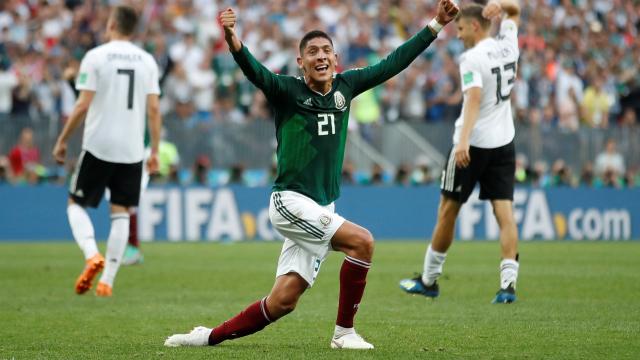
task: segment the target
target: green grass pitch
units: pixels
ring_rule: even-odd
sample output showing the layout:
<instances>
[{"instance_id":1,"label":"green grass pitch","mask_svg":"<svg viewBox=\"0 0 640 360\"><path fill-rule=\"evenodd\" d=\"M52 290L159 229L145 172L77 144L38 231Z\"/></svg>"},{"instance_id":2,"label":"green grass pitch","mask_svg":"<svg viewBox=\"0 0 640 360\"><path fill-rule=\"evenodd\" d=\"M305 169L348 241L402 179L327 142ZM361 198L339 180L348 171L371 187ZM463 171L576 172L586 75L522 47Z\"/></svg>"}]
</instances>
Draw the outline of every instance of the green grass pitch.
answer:
<instances>
[{"instance_id":1,"label":"green grass pitch","mask_svg":"<svg viewBox=\"0 0 640 360\"><path fill-rule=\"evenodd\" d=\"M195 325L215 326L266 294L272 285L280 244L276 243L163 243L143 244L145 262L142 266L121 267L112 298L98 298L91 292L83 296L74 295L73 284L83 265L79 249L72 242L56 243L0 244L0 359L212 359L334 359L378 358L383 359L443 358L508 359L640 359L640 242L604 243L537 242L520 243L521 265L517 303L510 305L491 305L490 301L498 287L499 250L496 242L455 243L449 254L441 287L441 297L435 301L402 293L397 282L421 269L425 242L378 242L364 298L356 322L356 329L377 348L369 352L331 350L329 346L336 314L338 294L338 273L342 255L333 252L324 264L315 286L303 296L296 311L252 336L224 343L217 347L187 348L165 348L162 341L172 333L187 332Z\"/></svg>"}]
</instances>

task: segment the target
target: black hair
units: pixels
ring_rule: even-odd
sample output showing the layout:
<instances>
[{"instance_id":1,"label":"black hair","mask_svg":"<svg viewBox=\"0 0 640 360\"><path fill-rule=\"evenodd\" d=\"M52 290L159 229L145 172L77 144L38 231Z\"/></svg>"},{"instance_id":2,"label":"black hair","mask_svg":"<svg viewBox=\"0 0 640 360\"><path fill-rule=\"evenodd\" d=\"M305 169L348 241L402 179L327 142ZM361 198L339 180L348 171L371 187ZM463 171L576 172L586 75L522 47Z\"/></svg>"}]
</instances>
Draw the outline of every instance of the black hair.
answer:
<instances>
[{"instance_id":1,"label":"black hair","mask_svg":"<svg viewBox=\"0 0 640 360\"><path fill-rule=\"evenodd\" d=\"M319 30L312 30L304 35L300 42L299 47L300 54L302 54L307 45L307 43L311 40L315 38L323 38L327 39L330 43L333 48L333 44L332 40L328 34L323 31Z\"/></svg>"}]
</instances>

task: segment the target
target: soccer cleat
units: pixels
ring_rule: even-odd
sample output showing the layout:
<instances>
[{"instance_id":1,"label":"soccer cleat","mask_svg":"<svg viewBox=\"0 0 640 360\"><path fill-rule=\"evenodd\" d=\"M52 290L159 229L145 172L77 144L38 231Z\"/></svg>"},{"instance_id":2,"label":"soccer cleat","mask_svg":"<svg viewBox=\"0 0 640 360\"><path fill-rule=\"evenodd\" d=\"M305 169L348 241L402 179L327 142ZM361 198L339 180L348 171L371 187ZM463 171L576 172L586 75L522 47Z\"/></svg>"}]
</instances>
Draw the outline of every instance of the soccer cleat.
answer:
<instances>
[{"instance_id":1,"label":"soccer cleat","mask_svg":"<svg viewBox=\"0 0 640 360\"><path fill-rule=\"evenodd\" d=\"M422 281L421 275L411 279L405 279L401 280L399 284L401 289L406 292L410 294L417 294L432 298L435 298L439 296L439 287L437 281L433 284L429 286L425 285Z\"/></svg>"},{"instance_id":2,"label":"soccer cleat","mask_svg":"<svg viewBox=\"0 0 640 360\"><path fill-rule=\"evenodd\" d=\"M190 333L186 334L175 334L168 337L165 341L164 346L170 347L191 346L207 346L209 337L213 329L200 326L193 329Z\"/></svg>"},{"instance_id":3,"label":"soccer cleat","mask_svg":"<svg viewBox=\"0 0 640 360\"><path fill-rule=\"evenodd\" d=\"M75 286L75 292L78 294L83 294L89 290L92 286L92 282L95 277L104 267L104 257L98 253L91 258L86 260L86 264L84 269L80 276L77 278Z\"/></svg>"},{"instance_id":4,"label":"soccer cleat","mask_svg":"<svg viewBox=\"0 0 640 360\"><path fill-rule=\"evenodd\" d=\"M129 265L142 264L144 259L144 257L142 253L139 248L136 247L131 245L127 245L122 261L122 265Z\"/></svg>"},{"instance_id":5,"label":"soccer cleat","mask_svg":"<svg viewBox=\"0 0 640 360\"><path fill-rule=\"evenodd\" d=\"M106 283L102 282L98 282L96 290L96 296L103 297L111 297L112 295L112 287Z\"/></svg>"},{"instance_id":6,"label":"soccer cleat","mask_svg":"<svg viewBox=\"0 0 640 360\"><path fill-rule=\"evenodd\" d=\"M346 334L338 337L333 337L331 341L331 349L374 349L373 345L367 342L357 333L353 332L353 333Z\"/></svg>"},{"instance_id":7,"label":"soccer cleat","mask_svg":"<svg viewBox=\"0 0 640 360\"><path fill-rule=\"evenodd\" d=\"M516 300L515 290L511 283L506 289L502 289L502 287L496 294L496 296L492 302L494 304L507 304L515 302Z\"/></svg>"}]
</instances>

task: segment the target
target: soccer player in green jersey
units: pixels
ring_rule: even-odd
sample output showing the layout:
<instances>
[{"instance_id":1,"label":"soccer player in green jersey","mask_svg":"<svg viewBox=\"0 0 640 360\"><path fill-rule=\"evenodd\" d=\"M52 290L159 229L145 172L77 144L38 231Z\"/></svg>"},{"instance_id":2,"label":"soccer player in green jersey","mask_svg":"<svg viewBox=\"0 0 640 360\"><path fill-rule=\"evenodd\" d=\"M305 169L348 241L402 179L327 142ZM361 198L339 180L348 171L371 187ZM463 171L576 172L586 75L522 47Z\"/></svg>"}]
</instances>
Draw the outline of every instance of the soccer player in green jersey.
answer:
<instances>
[{"instance_id":1,"label":"soccer player in green jersey","mask_svg":"<svg viewBox=\"0 0 640 360\"><path fill-rule=\"evenodd\" d=\"M306 289L312 286L319 269L329 250L341 251L346 254L340 273L340 291L337 320L331 344L331 348L368 349L374 348L354 331L353 321L365 288L367 271L370 267L374 245L373 237L368 230L344 219L334 211L334 202L340 195L339 184L343 161L350 103L357 95L384 82L404 69L432 43L440 29L454 18L458 12L458 6L451 0L439 0L437 16L427 26L376 65L336 74L337 57L330 37L325 33L317 30L307 33L300 42L298 64L304 76L298 77L275 75L259 63L243 45L235 33L236 14L230 8L220 14L220 18L230 50L235 60L249 80L263 91L275 111L278 170L270 201L270 218L273 225L285 238L277 269L275 283L269 295L251 305L234 317L213 328L197 327L188 334L171 335L165 342L165 346L197 346L212 345L254 333L294 310L299 299Z\"/></svg>"}]
</instances>

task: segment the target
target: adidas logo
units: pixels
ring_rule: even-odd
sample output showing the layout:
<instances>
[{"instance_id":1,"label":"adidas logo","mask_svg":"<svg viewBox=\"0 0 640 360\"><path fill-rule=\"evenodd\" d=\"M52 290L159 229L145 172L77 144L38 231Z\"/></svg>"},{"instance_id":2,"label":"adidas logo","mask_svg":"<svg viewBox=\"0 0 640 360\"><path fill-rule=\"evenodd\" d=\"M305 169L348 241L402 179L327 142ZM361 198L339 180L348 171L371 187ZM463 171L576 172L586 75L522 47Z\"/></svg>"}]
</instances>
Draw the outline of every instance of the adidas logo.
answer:
<instances>
[{"instance_id":1,"label":"adidas logo","mask_svg":"<svg viewBox=\"0 0 640 360\"><path fill-rule=\"evenodd\" d=\"M310 106L312 106L312 100L313 99L309 98L303 102L303 105Z\"/></svg>"},{"instance_id":2,"label":"adidas logo","mask_svg":"<svg viewBox=\"0 0 640 360\"><path fill-rule=\"evenodd\" d=\"M82 189L77 190L74 194L75 196L80 197L84 197L84 193L83 193Z\"/></svg>"}]
</instances>

